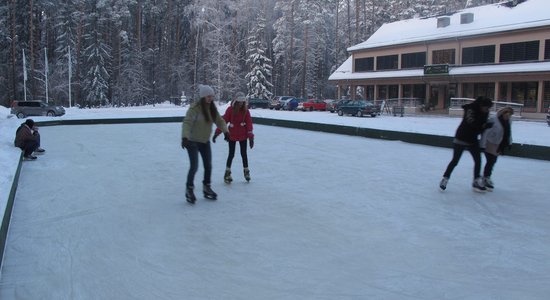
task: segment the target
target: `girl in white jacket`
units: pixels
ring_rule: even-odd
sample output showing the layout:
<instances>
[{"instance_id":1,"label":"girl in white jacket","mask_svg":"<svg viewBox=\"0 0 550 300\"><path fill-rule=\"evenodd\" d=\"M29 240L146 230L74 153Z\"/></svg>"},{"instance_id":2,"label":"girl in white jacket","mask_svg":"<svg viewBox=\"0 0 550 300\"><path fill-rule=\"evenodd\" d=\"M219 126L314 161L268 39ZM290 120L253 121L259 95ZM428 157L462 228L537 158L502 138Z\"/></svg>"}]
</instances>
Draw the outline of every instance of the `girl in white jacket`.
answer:
<instances>
[{"instance_id":1,"label":"girl in white jacket","mask_svg":"<svg viewBox=\"0 0 550 300\"><path fill-rule=\"evenodd\" d=\"M512 108L508 107L505 107L498 110L497 114L488 121L493 123L492 127L485 130L482 135L480 142L480 148L482 148L485 154L486 162L484 169L483 179L485 186L488 191L492 191L494 187L493 183L490 177L492 173L493 168L496 163L498 155L502 155L504 153L504 149L510 148L512 144L511 129L511 117L514 112Z\"/></svg>"}]
</instances>

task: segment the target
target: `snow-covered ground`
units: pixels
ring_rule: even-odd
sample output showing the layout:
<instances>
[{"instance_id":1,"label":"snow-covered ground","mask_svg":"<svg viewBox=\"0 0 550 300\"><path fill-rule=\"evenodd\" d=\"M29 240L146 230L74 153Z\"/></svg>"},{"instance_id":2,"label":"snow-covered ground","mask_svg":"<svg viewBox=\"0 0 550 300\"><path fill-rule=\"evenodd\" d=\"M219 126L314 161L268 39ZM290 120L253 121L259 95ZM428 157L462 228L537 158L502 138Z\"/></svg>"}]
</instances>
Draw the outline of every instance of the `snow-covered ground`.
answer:
<instances>
[{"instance_id":1,"label":"snow-covered ground","mask_svg":"<svg viewBox=\"0 0 550 300\"><path fill-rule=\"evenodd\" d=\"M213 145L214 167L214 188L220 196L216 203L200 200L194 208L186 204L183 195L188 158L179 147L180 123L101 125L44 127L40 128L47 153L34 162L24 162L13 214L0 283L0 299L421 299L545 299L550 292L547 286L550 263L550 226L547 177L550 172L550 162L503 156L497 164L494 177L497 187L494 193L476 194L470 190L472 161L466 153L444 193L437 191L437 183L451 156L451 150L404 143L256 125L256 147L249 153L253 180L249 185L242 182L239 155L234 160L234 183L228 187L221 181L227 146L222 142ZM452 136L461 119L441 117L400 117L384 116L373 118L340 117L326 112L288 112L253 110L253 116L417 132ZM20 152L13 147L13 133L22 120L7 117L7 110L0 107L0 206L4 207ZM183 116L186 109L166 106L145 108L84 110L69 109L63 119ZM550 128L543 122L516 121L513 126L514 142L550 145ZM202 175L201 168L195 181L198 186ZM38 121L52 118L33 118Z\"/></svg>"},{"instance_id":2,"label":"snow-covered ground","mask_svg":"<svg viewBox=\"0 0 550 300\"><path fill-rule=\"evenodd\" d=\"M550 264L550 226L547 177L550 171L550 162L502 156L496 167L494 178L497 187L493 193L479 194L470 191L472 161L466 154L456 170L446 192L438 191L437 185L452 150L404 143L266 126L256 126L256 146L250 152L251 183L246 184L242 177L240 156L235 157L233 170L235 182L225 186L222 181L227 146L223 141L213 144L213 188L220 194L217 202L201 199L193 207L184 201L184 185L188 162L187 154L179 147L180 123L42 127L46 153L35 162L24 162L15 203L0 284L0 299L547 299ZM200 185L202 167L194 183Z\"/></svg>"}]
</instances>

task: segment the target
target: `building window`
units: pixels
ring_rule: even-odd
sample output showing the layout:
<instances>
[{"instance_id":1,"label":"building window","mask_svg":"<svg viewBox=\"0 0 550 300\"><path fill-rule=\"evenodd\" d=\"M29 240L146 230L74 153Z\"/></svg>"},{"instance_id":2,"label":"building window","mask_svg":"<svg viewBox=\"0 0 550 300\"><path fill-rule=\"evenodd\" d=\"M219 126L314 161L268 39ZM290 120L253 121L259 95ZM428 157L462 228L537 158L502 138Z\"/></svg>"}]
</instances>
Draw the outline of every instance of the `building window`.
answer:
<instances>
[{"instance_id":1,"label":"building window","mask_svg":"<svg viewBox=\"0 0 550 300\"><path fill-rule=\"evenodd\" d=\"M490 45L488 46L484 46L464 48L462 54L462 64L465 65L472 64L495 63L495 45Z\"/></svg>"},{"instance_id":2,"label":"building window","mask_svg":"<svg viewBox=\"0 0 550 300\"><path fill-rule=\"evenodd\" d=\"M550 81L545 81L544 83L544 87L543 104L543 112L550 108Z\"/></svg>"},{"instance_id":3,"label":"building window","mask_svg":"<svg viewBox=\"0 0 550 300\"><path fill-rule=\"evenodd\" d=\"M372 57L369 57L365 58L358 58L354 60L355 64L355 72L361 72L370 71L374 71L374 58Z\"/></svg>"},{"instance_id":4,"label":"building window","mask_svg":"<svg viewBox=\"0 0 550 300\"><path fill-rule=\"evenodd\" d=\"M550 40L546 40L545 42L544 59L546 60L550 60Z\"/></svg>"},{"instance_id":5,"label":"building window","mask_svg":"<svg viewBox=\"0 0 550 300\"><path fill-rule=\"evenodd\" d=\"M539 59L539 41L530 41L528 42L524 42L504 44L500 44L500 62L528 61L535 61Z\"/></svg>"},{"instance_id":6,"label":"building window","mask_svg":"<svg viewBox=\"0 0 550 300\"><path fill-rule=\"evenodd\" d=\"M443 50L436 50L432 52L432 64L449 64L454 65L455 63L455 49L447 49Z\"/></svg>"},{"instance_id":7,"label":"building window","mask_svg":"<svg viewBox=\"0 0 550 300\"><path fill-rule=\"evenodd\" d=\"M545 81L544 84L544 92L542 106L542 112L545 112L546 110L550 110L550 81Z\"/></svg>"},{"instance_id":8,"label":"building window","mask_svg":"<svg viewBox=\"0 0 550 300\"><path fill-rule=\"evenodd\" d=\"M377 57L377 70L387 70L398 69L398 55L389 55L387 56L381 56Z\"/></svg>"},{"instance_id":9,"label":"building window","mask_svg":"<svg viewBox=\"0 0 550 300\"><path fill-rule=\"evenodd\" d=\"M423 68L426 63L426 52L419 52L415 53L412 53L402 54L401 61L401 67L402 69L415 68Z\"/></svg>"},{"instance_id":10,"label":"building window","mask_svg":"<svg viewBox=\"0 0 550 300\"><path fill-rule=\"evenodd\" d=\"M484 96L489 98L494 99L495 85L495 83L475 83L474 86L474 93L475 97L482 96Z\"/></svg>"},{"instance_id":11,"label":"building window","mask_svg":"<svg viewBox=\"0 0 550 300\"><path fill-rule=\"evenodd\" d=\"M528 111L536 111L537 102L538 82L512 82L512 102L524 104L524 108Z\"/></svg>"},{"instance_id":12,"label":"building window","mask_svg":"<svg viewBox=\"0 0 550 300\"><path fill-rule=\"evenodd\" d=\"M415 85L405 84L407 85L403 85L403 98L418 98L424 100L426 96L426 85L424 84L413 84Z\"/></svg>"}]
</instances>

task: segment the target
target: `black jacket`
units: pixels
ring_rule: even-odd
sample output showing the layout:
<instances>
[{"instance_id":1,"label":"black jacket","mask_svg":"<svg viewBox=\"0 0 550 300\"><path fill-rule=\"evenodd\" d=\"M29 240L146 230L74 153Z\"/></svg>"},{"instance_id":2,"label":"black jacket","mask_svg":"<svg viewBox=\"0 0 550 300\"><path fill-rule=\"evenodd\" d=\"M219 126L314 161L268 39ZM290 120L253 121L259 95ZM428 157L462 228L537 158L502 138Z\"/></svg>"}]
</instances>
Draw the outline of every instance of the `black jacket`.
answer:
<instances>
[{"instance_id":1,"label":"black jacket","mask_svg":"<svg viewBox=\"0 0 550 300\"><path fill-rule=\"evenodd\" d=\"M456 131L455 138L461 141L465 142L469 144L476 144L478 141L478 136L482 133L485 128L488 119L489 113L485 113L481 111L481 106L477 101L463 106L464 111L464 115L461 123Z\"/></svg>"}]
</instances>

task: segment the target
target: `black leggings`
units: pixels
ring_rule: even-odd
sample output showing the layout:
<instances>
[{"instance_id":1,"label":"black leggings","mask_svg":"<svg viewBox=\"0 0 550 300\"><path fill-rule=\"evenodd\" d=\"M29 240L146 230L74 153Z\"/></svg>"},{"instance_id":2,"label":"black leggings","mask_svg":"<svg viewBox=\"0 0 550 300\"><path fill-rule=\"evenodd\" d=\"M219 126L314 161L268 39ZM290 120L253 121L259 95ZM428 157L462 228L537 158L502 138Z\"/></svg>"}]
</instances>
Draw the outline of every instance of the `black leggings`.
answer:
<instances>
[{"instance_id":1,"label":"black leggings","mask_svg":"<svg viewBox=\"0 0 550 300\"><path fill-rule=\"evenodd\" d=\"M492 173L493 168L496 163L497 159L497 156L494 155L489 153L485 152L486 162L484 170L484 176L486 177L490 177Z\"/></svg>"},{"instance_id":2,"label":"black leggings","mask_svg":"<svg viewBox=\"0 0 550 300\"><path fill-rule=\"evenodd\" d=\"M243 168L248 168L247 147L247 139L246 139L242 141L239 141L241 157L242 157ZM226 165L227 168L231 168L233 157L234 159L236 145L236 141L229 141L229 151L227 160Z\"/></svg>"},{"instance_id":3,"label":"black leggings","mask_svg":"<svg viewBox=\"0 0 550 300\"><path fill-rule=\"evenodd\" d=\"M481 165L481 152L478 143L476 143L473 145L464 145L453 143L453 157L451 161L448 165L446 170L443 176L449 178L454 169L458 163L464 150L468 150L472 156L474 163L474 179L480 177Z\"/></svg>"}]
</instances>

